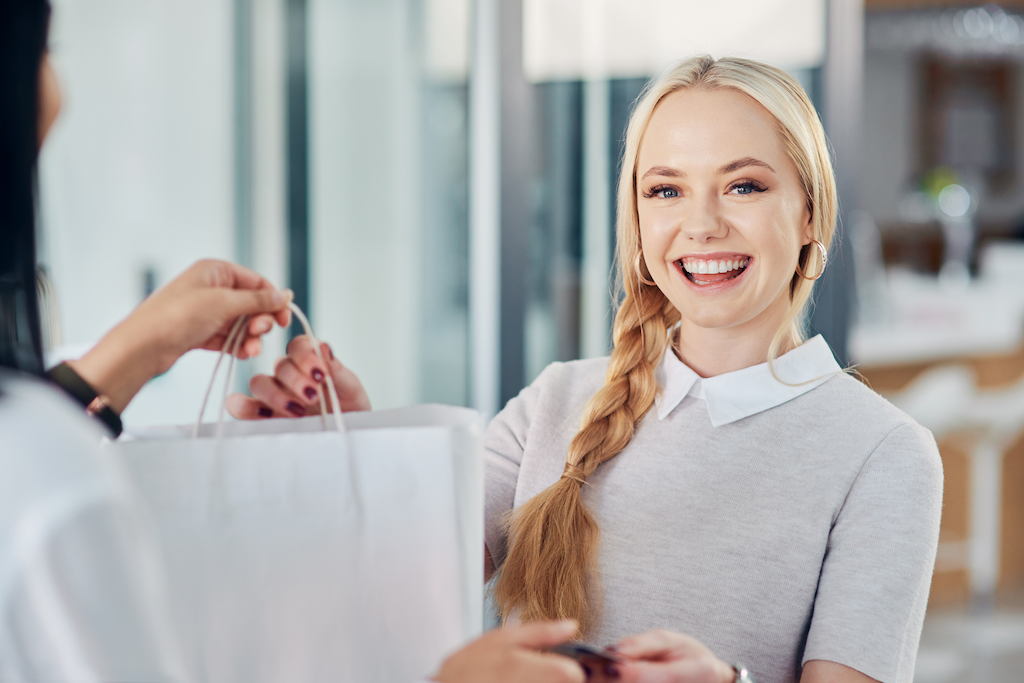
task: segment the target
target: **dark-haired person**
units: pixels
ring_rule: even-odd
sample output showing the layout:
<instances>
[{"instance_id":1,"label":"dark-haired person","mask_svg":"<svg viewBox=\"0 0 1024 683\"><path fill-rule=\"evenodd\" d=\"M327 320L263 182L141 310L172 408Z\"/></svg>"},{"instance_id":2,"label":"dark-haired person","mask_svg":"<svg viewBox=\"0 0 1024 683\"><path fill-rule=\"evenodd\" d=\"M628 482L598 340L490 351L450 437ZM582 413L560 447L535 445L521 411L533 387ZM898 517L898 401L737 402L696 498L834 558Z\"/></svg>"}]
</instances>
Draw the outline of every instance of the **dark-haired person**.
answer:
<instances>
[{"instance_id":1,"label":"dark-haired person","mask_svg":"<svg viewBox=\"0 0 1024 683\"><path fill-rule=\"evenodd\" d=\"M120 433L119 414L148 379L168 369L183 354L194 348L220 349L230 324L240 315L254 315L239 353L243 359L259 352L261 334L289 322L290 291L279 291L253 271L223 261L201 261L150 297L85 356L44 374L36 286L34 186L37 152L60 109L59 89L45 52L50 11L47 0L5 0L0 3L0 616L0 679L3 683L145 681L176 683L192 680L179 655L163 601L158 557L121 475L97 450L101 437ZM584 672L569 659L537 652L569 639L577 626L571 622L534 625L491 633L449 657L435 680L445 683L582 683Z\"/></svg>"}]
</instances>

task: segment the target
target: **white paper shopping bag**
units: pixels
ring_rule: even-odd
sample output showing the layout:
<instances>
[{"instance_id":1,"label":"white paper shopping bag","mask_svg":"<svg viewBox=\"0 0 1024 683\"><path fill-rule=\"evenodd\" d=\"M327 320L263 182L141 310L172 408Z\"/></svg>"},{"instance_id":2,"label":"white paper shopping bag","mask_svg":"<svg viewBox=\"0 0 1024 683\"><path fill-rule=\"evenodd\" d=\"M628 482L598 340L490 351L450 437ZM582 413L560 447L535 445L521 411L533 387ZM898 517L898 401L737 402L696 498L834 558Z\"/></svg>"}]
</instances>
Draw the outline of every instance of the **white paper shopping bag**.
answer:
<instances>
[{"instance_id":1,"label":"white paper shopping bag","mask_svg":"<svg viewBox=\"0 0 1024 683\"><path fill-rule=\"evenodd\" d=\"M472 410L440 406L420 406L415 408L346 415L347 435L325 431L321 418L226 424L223 438L215 438L211 424L198 439L189 438L189 427L150 430L112 446L154 516L164 555L171 608L187 658L199 681L214 683L314 683L334 681L408 683L434 671L445 653L479 632L482 621L482 486L479 416Z\"/></svg>"},{"instance_id":2,"label":"white paper shopping bag","mask_svg":"<svg viewBox=\"0 0 1024 683\"><path fill-rule=\"evenodd\" d=\"M428 404L406 409L344 414L344 426L318 417L204 425L194 439L192 426L143 429L109 446L125 468L153 517L163 551L171 611L189 666L201 683L409 683L434 672L444 655L482 630L483 536L481 420L474 410Z\"/></svg>"}]
</instances>

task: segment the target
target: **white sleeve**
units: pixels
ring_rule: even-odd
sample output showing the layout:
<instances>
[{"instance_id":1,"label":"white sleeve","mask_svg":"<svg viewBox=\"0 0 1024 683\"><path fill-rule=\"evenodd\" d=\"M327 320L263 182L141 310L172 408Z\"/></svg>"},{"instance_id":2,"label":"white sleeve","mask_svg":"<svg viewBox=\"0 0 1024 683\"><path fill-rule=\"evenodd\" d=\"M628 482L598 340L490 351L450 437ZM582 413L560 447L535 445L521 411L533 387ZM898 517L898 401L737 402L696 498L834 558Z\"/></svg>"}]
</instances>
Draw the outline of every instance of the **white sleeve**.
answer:
<instances>
[{"instance_id":1,"label":"white sleeve","mask_svg":"<svg viewBox=\"0 0 1024 683\"><path fill-rule=\"evenodd\" d=\"M99 489L82 491L41 502L21 516L15 529L10 564L0 588L0 605L3 609L0 637L0 680L19 683L40 680L93 682L130 681L141 683L180 683L186 680L160 594L159 565L148 551L148 538L127 509Z\"/></svg>"}]
</instances>

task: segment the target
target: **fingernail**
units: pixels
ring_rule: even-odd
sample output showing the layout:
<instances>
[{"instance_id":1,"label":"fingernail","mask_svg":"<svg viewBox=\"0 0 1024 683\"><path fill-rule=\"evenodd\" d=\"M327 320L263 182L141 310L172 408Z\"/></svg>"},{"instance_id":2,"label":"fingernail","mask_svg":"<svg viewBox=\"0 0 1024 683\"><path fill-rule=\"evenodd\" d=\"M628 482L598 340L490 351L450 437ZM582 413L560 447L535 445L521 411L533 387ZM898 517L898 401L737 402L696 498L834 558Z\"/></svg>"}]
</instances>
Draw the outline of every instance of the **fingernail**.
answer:
<instances>
[{"instance_id":1,"label":"fingernail","mask_svg":"<svg viewBox=\"0 0 1024 683\"><path fill-rule=\"evenodd\" d=\"M580 665L584 672L587 678L590 679L593 675L591 670L590 667L585 664L581 663L580 664Z\"/></svg>"},{"instance_id":2,"label":"fingernail","mask_svg":"<svg viewBox=\"0 0 1024 683\"><path fill-rule=\"evenodd\" d=\"M616 679L620 677L620 673L615 665L611 663L606 663L604 666L604 675L608 678Z\"/></svg>"},{"instance_id":3,"label":"fingernail","mask_svg":"<svg viewBox=\"0 0 1024 683\"><path fill-rule=\"evenodd\" d=\"M303 416L305 413L305 409L297 403L289 401L286 405L286 410L296 416Z\"/></svg>"},{"instance_id":4,"label":"fingernail","mask_svg":"<svg viewBox=\"0 0 1024 683\"><path fill-rule=\"evenodd\" d=\"M273 411L269 408L265 406L260 406L258 409L258 413L260 417L270 417L273 415Z\"/></svg>"},{"instance_id":5,"label":"fingernail","mask_svg":"<svg viewBox=\"0 0 1024 683\"><path fill-rule=\"evenodd\" d=\"M332 350L330 346L328 345L327 344L327 348L330 359L333 360L335 358Z\"/></svg>"},{"instance_id":6,"label":"fingernail","mask_svg":"<svg viewBox=\"0 0 1024 683\"><path fill-rule=\"evenodd\" d=\"M610 651L615 652L619 650L619 645L617 644L612 644L614 645L610 645L605 648L606 649Z\"/></svg>"},{"instance_id":7,"label":"fingernail","mask_svg":"<svg viewBox=\"0 0 1024 683\"><path fill-rule=\"evenodd\" d=\"M322 382L324 378L324 374L318 368L314 368L311 373L313 379L317 382Z\"/></svg>"},{"instance_id":8,"label":"fingernail","mask_svg":"<svg viewBox=\"0 0 1024 683\"><path fill-rule=\"evenodd\" d=\"M273 303L278 306L283 306L290 302L294 299L294 293L291 289L277 290L272 296Z\"/></svg>"},{"instance_id":9,"label":"fingernail","mask_svg":"<svg viewBox=\"0 0 1024 683\"><path fill-rule=\"evenodd\" d=\"M317 391L311 387L307 387L304 389L304 393L307 398L312 401L317 397Z\"/></svg>"}]
</instances>

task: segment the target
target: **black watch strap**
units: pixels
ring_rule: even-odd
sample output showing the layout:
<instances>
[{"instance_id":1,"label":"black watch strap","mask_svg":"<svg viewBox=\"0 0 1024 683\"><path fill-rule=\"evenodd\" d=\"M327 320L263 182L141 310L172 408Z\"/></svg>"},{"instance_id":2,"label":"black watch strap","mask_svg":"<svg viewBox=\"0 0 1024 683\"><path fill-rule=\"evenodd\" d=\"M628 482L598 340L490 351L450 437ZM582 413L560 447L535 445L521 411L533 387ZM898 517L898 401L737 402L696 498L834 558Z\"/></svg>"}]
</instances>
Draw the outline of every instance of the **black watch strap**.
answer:
<instances>
[{"instance_id":1,"label":"black watch strap","mask_svg":"<svg viewBox=\"0 0 1024 683\"><path fill-rule=\"evenodd\" d=\"M86 412L98 418L109 430L114 438L120 435L123 429L121 420L117 413L108 405L106 397L100 395L72 368L66 363L61 363L47 373L51 380L82 405Z\"/></svg>"}]
</instances>

